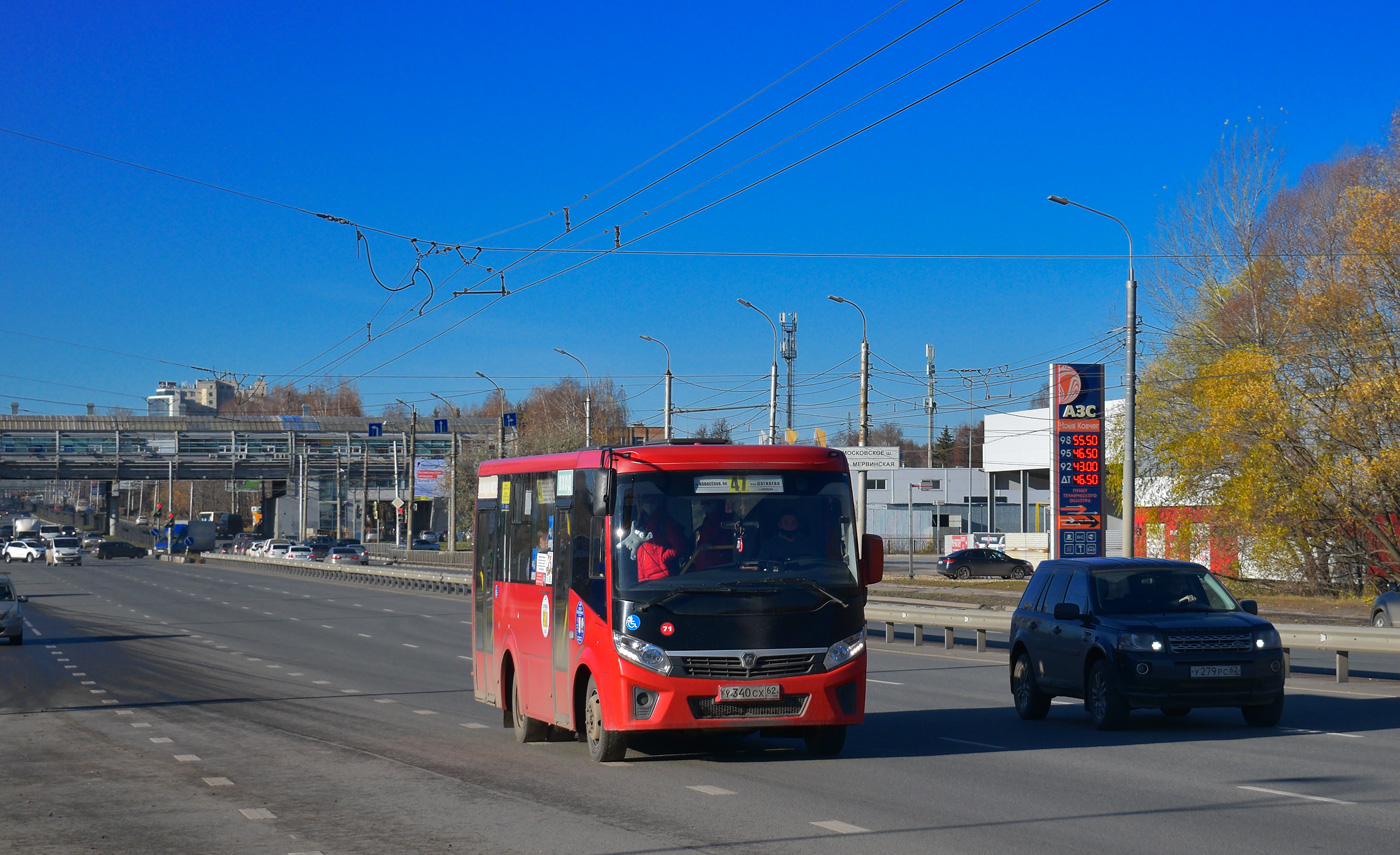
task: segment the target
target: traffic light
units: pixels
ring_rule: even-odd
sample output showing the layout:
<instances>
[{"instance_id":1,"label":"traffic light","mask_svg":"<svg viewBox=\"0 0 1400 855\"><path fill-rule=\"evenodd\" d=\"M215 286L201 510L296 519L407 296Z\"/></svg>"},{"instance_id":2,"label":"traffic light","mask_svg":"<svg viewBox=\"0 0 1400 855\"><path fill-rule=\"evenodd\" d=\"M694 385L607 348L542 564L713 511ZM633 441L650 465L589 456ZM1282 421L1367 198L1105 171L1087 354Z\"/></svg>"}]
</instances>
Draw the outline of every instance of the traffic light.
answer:
<instances>
[{"instance_id":1,"label":"traffic light","mask_svg":"<svg viewBox=\"0 0 1400 855\"><path fill-rule=\"evenodd\" d=\"M162 515L163 509L163 505L158 503L156 507L157 516Z\"/></svg>"}]
</instances>

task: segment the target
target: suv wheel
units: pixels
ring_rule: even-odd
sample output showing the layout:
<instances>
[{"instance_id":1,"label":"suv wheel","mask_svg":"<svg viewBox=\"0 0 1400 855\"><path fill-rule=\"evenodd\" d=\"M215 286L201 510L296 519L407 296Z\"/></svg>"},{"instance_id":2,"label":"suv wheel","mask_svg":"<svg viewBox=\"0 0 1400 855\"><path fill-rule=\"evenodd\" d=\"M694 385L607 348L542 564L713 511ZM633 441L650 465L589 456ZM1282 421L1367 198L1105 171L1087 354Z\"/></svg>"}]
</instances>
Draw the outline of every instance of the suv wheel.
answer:
<instances>
[{"instance_id":1,"label":"suv wheel","mask_svg":"<svg viewBox=\"0 0 1400 855\"><path fill-rule=\"evenodd\" d=\"M1089 674L1086 696L1088 700L1088 709L1095 727L1100 730L1117 730L1126 725L1130 709L1129 705L1118 690L1116 678L1108 661L1102 659L1095 663Z\"/></svg>"},{"instance_id":2,"label":"suv wheel","mask_svg":"<svg viewBox=\"0 0 1400 855\"><path fill-rule=\"evenodd\" d=\"M1011 570L1011 578L1017 580L1023 580L1026 576L1026 568L1020 565L1018 565Z\"/></svg>"},{"instance_id":3,"label":"suv wheel","mask_svg":"<svg viewBox=\"0 0 1400 855\"><path fill-rule=\"evenodd\" d=\"M1278 724L1283 710L1284 702L1284 696L1281 692L1276 700L1268 704L1257 706L1250 706L1242 707L1241 711L1247 724L1252 727L1272 727Z\"/></svg>"},{"instance_id":4,"label":"suv wheel","mask_svg":"<svg viewBox=\"0 0 1400 855\"><path fill-rule=\"evenodd\" d=\"M1384 628L1390 626L1390 622L1385 611L1381 610L1377 610L1373 617L1373 626L1380 628Z\"/></svg>"},{"instance_id":5,"label":"suv wheel","mask_svg":"<svg viewBox=\"0 0 1400 855\"><path fill-rule=\"evenodd\" d=\"M971 578L971 572L969 568L965 566L957 568L954 574L955 578L962 580L967 580Z\"/></svg>"},{"instance_id":6,"label":"suv wheel","mask_svg":"<svg viewBox=\"0 0 1400 855\"><path fill-rule=\"evenodd\" d=\"M1024 720L1039 720L1045 718L1051 706L1051 696L1040 690L1036 682L1028 653L1022 652L1013 666L1011 681L1014 703L1017 714Z\"/></svg>"}]
</instances>

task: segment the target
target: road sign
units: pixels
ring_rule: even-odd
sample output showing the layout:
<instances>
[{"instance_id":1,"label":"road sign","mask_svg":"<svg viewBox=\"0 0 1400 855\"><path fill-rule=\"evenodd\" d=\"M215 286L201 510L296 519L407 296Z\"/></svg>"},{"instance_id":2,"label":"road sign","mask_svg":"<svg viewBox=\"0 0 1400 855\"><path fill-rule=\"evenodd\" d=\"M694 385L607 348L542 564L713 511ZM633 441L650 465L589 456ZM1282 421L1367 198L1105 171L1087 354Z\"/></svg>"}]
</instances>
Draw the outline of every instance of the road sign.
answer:
<instances>
[{"instance_id":1,"label":"road sign","mask_svg":"<svg viewBox=\"0 0 1400 855\"><path fill-rule=\"evenodd\" d=\"M899 469L899 447L842 447L837 449L845 454L850 469L856 471L882 469Z\"/></svg>"},{"instance_id":2,"label":"road sign","mask_svg":"<svg viewBox=\"0 0 1400 855\"><path fill-rule=\"evenodd\" d=\"M1052 558L1102 557L1105 553L1104 508L1105 443L1104 438L1104 373L1102 364L1053 364L1050 377L1053 413L1051 485L1053 524Z\"/></svg>"},{"instance_id":3,"label":"road sign","mask_svg":"<svg viewBox=\"0 0 1400 855\"><path fill-rule=\"evenodd\" d=\"M434 433L448 433L448 421L445 417L441 419L434 419Z\"/></svg>"},{"instance_id":4,"label":"road sign","mask_svg":"<svg viewBox=\"0 0 1400 855\"><path fill-rule=\"evenodd\" d=\"M517 413L513 412L503 413L502 420L503 427L517 427Z\"/></svg>"},{"instance_id":5,"label":"road sign","mask_svg":"<svg viewBox=\"0 0 1400 855\"><path fill-rule=\"evenodd\" d=\"M390 503L397 509L402 508L405 503L402 498L396 497Z\"/></svg>"},{"instance_id":6,"label":"road sign","mask_svg":"<svg viewBox=\"0 0 1400 855\"><path fill-rule=\"evenodd\" d=\"M183 543L187 548L192 546L194 542L193 536L188 536L184 538Z\"/></svg>"},{"instance_id":7,"label":"road sign","mask_svg":"<svg viewBox=\"0 0 1400 855\"><path fill-rule=\"evenodd\" d=\"M382 437L383 433L383 423L368 423L368 437Z\"/></svg>"}]
</instances>

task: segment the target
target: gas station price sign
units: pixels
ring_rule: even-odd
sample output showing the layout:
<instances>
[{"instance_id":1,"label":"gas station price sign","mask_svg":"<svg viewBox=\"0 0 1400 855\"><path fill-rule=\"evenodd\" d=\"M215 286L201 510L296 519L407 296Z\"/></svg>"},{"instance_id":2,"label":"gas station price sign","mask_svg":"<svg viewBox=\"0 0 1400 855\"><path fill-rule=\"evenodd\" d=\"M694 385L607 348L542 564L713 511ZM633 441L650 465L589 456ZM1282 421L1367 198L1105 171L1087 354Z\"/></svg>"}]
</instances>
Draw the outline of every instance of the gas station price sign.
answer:
<instances>
[{"instance_id":1,"label":"gas station price sign","mask_svg":"<svg viewBox=\"0 0 1400 855\"><path fill-rule=\"evenodd\" d=\"M1055 558L1098 557L1104 555L1103 495L1105 468L1104 417L1104 373L1102 364L1053 364L1051 368L1052 432L1051 467L1055 541Z\"/></svg>"}]
</instances>

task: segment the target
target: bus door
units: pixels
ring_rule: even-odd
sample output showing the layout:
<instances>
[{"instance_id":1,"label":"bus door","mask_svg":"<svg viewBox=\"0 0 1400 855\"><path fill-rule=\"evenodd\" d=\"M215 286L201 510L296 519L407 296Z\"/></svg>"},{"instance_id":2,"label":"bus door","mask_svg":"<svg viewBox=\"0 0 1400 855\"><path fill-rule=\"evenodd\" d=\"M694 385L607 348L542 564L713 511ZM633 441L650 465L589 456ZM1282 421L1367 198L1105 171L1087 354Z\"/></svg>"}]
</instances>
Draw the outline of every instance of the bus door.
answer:
<instances>
[{"instance_id":1,"label":"bus door","mask_svg":"<svg viewBox=\"0 0 1400 855\"><path fill-rule=\"evenodd\" d=\"M504 616L505 637L515 652L514 668L521 687L522 705L527 716L548 722L553 719L552 634L554 627L553 574L553 527L555 519L555 472L512 475L509 511L502 513L506 520L506 585L496 605L499 619Z\"/></svg>"},{"instance_id":2,"label":"bus door","mask_svg":"<svg viewBox=\"0 0 1400 855\"><path fill-rule=\"evenodd\" d=\"M502 535L501 516L495 496L496 476L482 477L480 492L490 494L491 498L481 498L478 503L475 526L473 589L473 649L474 695L477 700L489 703L495 703L498 689L494 682L498 667L494 650L494 613L495 589L501 580L500 563L502 556Z\"/></svg>"},{"instance_id":3,"label":"bus door","mask_svg":"<svg viewBox=\"0 0 1400 855\"><path fill-rule=\"evenodd\" d=\"M577 660L576 644L574 640L574 615L570 608L570 595L575 545L573 518L574 470L563 470L558 473L556 485L557 493L552 534L552 566L551 591L553 600L551 638L551 696L553 700L553 717L545 720L564 727L572 725L570 676L573 662Z\"/></svg>"},{"instance_id":4,"label":"bus door","mask_svg":"<svg viewBox=\"0 0 1400 855\"><path fill-rule=\"evenodd\" d=\"M558 510L558 515L568 527L567 552L563 552L565 541L560 541L558 559L565 567L564 572L555 572L556 602L565 603L568 610L563 616L562 632L556 638L554 665L556 706L555 723L563 726L578 725L571 720L574 706L572 678L590 633L597 634L606 630L608 591L605 574L606 541L604 527L607 518L592 516L591 470L578 470L575 477L572 508Z\"/></svg>"}]
</instances>

